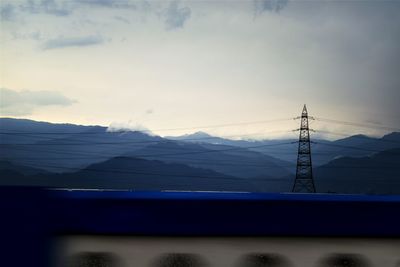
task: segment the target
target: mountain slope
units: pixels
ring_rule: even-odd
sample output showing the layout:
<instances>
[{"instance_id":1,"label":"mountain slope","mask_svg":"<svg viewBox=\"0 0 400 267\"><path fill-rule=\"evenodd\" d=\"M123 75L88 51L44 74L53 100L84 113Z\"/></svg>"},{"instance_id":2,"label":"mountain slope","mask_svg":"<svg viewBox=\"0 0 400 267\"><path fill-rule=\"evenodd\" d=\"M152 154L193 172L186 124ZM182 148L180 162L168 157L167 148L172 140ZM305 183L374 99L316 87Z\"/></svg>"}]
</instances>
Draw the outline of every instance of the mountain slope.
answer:
<instances>
[{"instance_id":1,"label":"mountain slope","mask_svg":"<svg viewBox=\"0 0 400 267\"><path fill-rule=\"evenodd\" d=\"M361 157L371 155L377 152L400 147L400 132L394 132L379 138L370 137L359 134L332 141L312 138L316 144L312 144L313 160L314 166L319 166L327 163L339 157ZM255 151L289 162L295 163L297 158L297 139L269 140L231 140L218 137L214 137L204 132L198 132L191 135L186 135L175 137L167 137L168 139L203 144L220 144L245 148L249 146L249 150Z\"/></svg>"},{"instance_id":2,"label":"mountain slope","mask_svg":"<svg viewBox=\"0 0 400 267\"><path fill-rule=\"evenodd\" d=\"M0 183L10 185L27 185L53 187L78 188L109 189L150 190L190 190L201 191L205 190L220 191L254 191L256 188L246 180L221 174L210 170L195 168L181 164L169 164L159 161L141 159L126 157L116 157L103 162L91 165L84 169L72 173L56 174L23 175L15 170L12 171L8 170L0 171L1 175Z\"/></svg>"},{"instance_id":3,"label":"mountain slope","mask_svg":"<svg viewBox=\"0 0 400 267\"><path fill-rule=\"evenodd\" d=\"M12 163L8 161L0 160L0 171L6 171L4 170L18 172L24 175L29 175L44 174L48 173L47 171L37 168L26 166L19 165Z\"/></svg>"},{"instance_id":4,"label":"mountain slope","mask_svg":"<svg viewBox=\"0 0 400 267\"><path fill-rule=\"evenodd\" d=\"M6 133L13 132L14 134L0 134L0 141L2 152L0 155L0 160L7 160L22 165L36 165L53 172L64 172L71 168L82 168L96 162L100 162L113 157L118 156L130 151L142 148L150 143L162 140L162 138L155 136L151 136L137 131L129 132L109 132L106 127L96 126L82 126L67 124L55 124L25 120L0 118L0 127L2 133Z\"/></svg>"},{"instance_id":5,"label":"mountain slope","mask_svg":"<svg viewBox=\"0 0 400 267\"><path fill-rule=\"evenodd\" d=\"M189 143L170 141L166 141L150 145L143 149L134 151L127 154L129 156L150 159L154 159L172 163L179 163L191 166L214 170L214 171L237 177L248 178L257 176L261 176L266 178L271 177L281 177L289 174L290 164L263 154L245 149L235 147L218 145Z\"/></svg>"},{"instance_id":6,"label":"mountain slope","mask_svg":"<svg viewBox=\"0 0 400 267\"><path fill-rule=\"evenodd\" d=\"M339 158L314 170L315 177L315 181L318 192L356 193L385 194L400 194L400 148L383 151L369 157L353 158L349 157Z\"/></svg>"},{"instance_id":7,"label":"mountain slope","mask_svg":"<svg viewBox=\"0 0 400 267\"><path fill-rule=\"evenodd\" d=\"M218 137L216 137L204 132L195 132L197 133L173 137L171 136L165 138L170 140L174 140L200 144L207 144L222 145L246 148L252 151L259 152L272 157L288 162L295 162L297 155L297 148L296 144L292 144L292 142L296 142L296 139L287 139L265 140L234 140Z\"/></svg>"}]
</instances>

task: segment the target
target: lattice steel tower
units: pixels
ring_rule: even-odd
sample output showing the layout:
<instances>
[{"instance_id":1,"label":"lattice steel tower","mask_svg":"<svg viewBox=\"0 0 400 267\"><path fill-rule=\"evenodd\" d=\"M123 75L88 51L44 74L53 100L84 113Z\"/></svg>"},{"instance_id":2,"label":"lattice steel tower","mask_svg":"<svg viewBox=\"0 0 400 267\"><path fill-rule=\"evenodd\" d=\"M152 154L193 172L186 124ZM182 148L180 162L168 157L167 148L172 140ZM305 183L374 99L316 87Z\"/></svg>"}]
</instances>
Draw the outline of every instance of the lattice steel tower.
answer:
<instances>
[{"instance_id":1,"label":"lattice steel tower","mask_svg":"<svg viewBox=\"0 0 400 267\"><path fill-rule=\"evenodd\" d=\"M299 137L298 156L297 163L296 176L292 192L303 193L316 193L313 177L312 167L311 152L310 138L309 129L309 125L308 121L309 119L307 109L305 104L301 116L301 124Z\"/></svg>"}]
</instances>

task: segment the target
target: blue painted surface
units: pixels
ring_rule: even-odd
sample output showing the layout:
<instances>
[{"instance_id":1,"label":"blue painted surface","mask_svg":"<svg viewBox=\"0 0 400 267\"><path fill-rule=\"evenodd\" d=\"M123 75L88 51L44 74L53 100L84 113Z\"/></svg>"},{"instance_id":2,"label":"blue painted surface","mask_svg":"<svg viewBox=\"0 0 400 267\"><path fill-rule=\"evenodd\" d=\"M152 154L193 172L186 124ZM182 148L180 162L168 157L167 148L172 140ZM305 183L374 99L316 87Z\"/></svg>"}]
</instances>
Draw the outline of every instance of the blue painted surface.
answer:
<instances>
[{"instance_id":1,"label":"blue painted surface","mask_svg":"<svg viewBox=\"0 0 400 267\"><path fill-rule=\"evenodd\" d=\"M154 192L141 191L97 190L80 190L58 189L48 190L55 196L64 198L89 199L196 199L229 200L269 200L312 201L339 201L350 202L354 201L373 202L400 202L400 195L363 195L329 194L322 194L318 193L312 194L288 193L259 193L237 192L200 192L176 191Z\"/></svg>"},{"instance_id":2,"label":"blue painted surface","mask_svg":"<svg viewBox=\"0 0 400 267\"><path fill-rule=\"evenodd\" d=\"M49 250L48 244L52 236L63 234L104 234L135 235L224 236L352 236L375 237L400 237L400 196L382 196L306 194L217 193L197 192L154 192L49 190L34 188L9 188L0 188L0 197L2 249L6 259L15 263L7 266L46 266L46 254ZM22 249L25 257L20 257Z\"/></svg>"}]
</instances>

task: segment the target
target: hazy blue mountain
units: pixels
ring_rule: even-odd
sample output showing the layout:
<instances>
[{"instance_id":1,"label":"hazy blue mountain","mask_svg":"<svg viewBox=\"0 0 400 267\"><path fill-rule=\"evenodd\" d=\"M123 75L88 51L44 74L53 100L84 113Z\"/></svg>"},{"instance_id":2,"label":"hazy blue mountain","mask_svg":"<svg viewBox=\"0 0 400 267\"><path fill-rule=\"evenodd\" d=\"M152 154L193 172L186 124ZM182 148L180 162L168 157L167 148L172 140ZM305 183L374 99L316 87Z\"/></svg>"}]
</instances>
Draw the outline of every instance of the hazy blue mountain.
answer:
<instances>
[{"instance_id":1,"label":"hazy blue mountain","mask_svg":"<svg viewBox=\"0 0 400 267\"><path fill-rule=\"evenodd\" d=\"M125 157L116 157L103 162L91 165L84 169L71 173L57 174L23 175L15 171L4 170L0 172L1 176L0 183L3 184L27 185L53 187L82 188L107 189L151 190L194 190L199 191L208 190L217 191L221 190L226 191L253 191L258 189L253 184L243 179L225 175L209 170L199 168L195 168L181 164L170 164L159 161Z\"/></svg>"},{"instance_id":2,"label":"hazy blue mountain","mask_svg":"<svg viewBox=\"0 0 400 267\"><path fill-rule=\"evenodd\" d=\"M312 145L312 158L315 166L319 166L327 163L330 161L340 157L363 157L377 152L400 147L400 133L394 132L379 138L370 137L363 135L356 135L333 141L311 138L316 143ZM259 152L289 162L296 162L297 154L298 144L296 143L297 139L267 140L255 141L257 140L231 140L218 137L214 137L204 132L198 132L191 135L186 135L175 137L168 137L168 139L203 144L219 144L240 147Z\"/></svg>"},{"instance_id":3,"label":"hazy blue mountain","mask_svg":"<svg viewBox=\"0 0 400 267\"><path fill-rule=\"evenodd\" d=\"M4 170L17 172L24 175L29 175L44 174L49 173L46 171L38 168L34 168L32 167L19 165L12 163L8 161L0 160L0 171L6 171Z\"/></svg>"},{"instance_id":4,"label":"hazy blue mountain","mask_svg":"<svg viewBox=\"0 0 400 267\"><path fill-rule=\"evenodd\" d=\"M55 172L62 172L69 171L70 168L82 168L96 162L100 162L113 157L121 155L129 151L142 148L151 143L163 139L156 136L151 136L141 132L136 131L128 132L109 132L106 127L96 126L80 126L69 124L53 124L28 120L10 119L0 119L0 131L3 133L13 132L16 134L0 134L0 143L1 147L0 160L7 160L22 165L34 166ZM20 134L25 132L29 134Z\"/></svg>"},{"instance_id":5,"label":"hazy blue mountain","mask_svg":"<svg viewBox=\"0 0 400 267\"><path fill-rule=\"evenodd\" d=\"M334 160L327 164L315 169L314 174L315 181L318 192L356 193L383 194L400 194L400 148L385 151L366 157L355 158L349 157L345 157Z\"/></svg>"},{"instance_id":6,"label":"hazy blue mountain","mask_svg":"<svg viewBox=\"0 0 400 267\"><path fill-rule=\"evenodd\" d=\"M25 175L19 172L14 170L4 169L0 169L0 186L39 186L43 184L41 183L40 183L36 180L35 176L31 176Z\"/></svg>"},{"instance_id":7,"label":"hazy blue mountain","mask_svg":"<svg viewBox=\"0 0 400 267\"><path fill-rule=\"evenodd\" d=\"M293 167L287 162L262 154L244 149L214 153L206 153L211 150L230 149L234 147L203 143L202 145L177 142L173 145L168 143L156 144L166 139L156 136L152 136L139 132L107 132L107 127L95 126L78 126L66 124L53 124L26 120L4 119L5 130L1 131L26 132L30 134L5 135L6 139L1 139L2 153L0 155L0 159L11 161L17 164L40 168L55 172L69 172L78 168L83 168L91 164L104 161L110 158L126 154L132 156L139 157L143 154L147 155L165 153L166 149L170 153L186 154L178 155L173 158L156 156L143 158L157 159L169 162L183 163L195 167L206 168L229 175L241 177L271 177L284 176L293 171ZM189 155L195 150L195 155ZM198 149L202 152L197 154Z\"/></svg>"},{"instance_id":8,"label":"hazy blue mountain","mask_svg":"<svg viewBox=\"0 0 400 267\"><path fill-rule=\"evenodd\" d=\"M262 177L266 178L287 176L292 171L294 171L294 167L287 162L265 155L261 153L241 148L231 146L210 144L200 144L170 141L165 141L149 145L145 148L128 153L127 155L149 159L155 159L167 162L181 163L189 166L210 169L228 175L245 178L256 177Z\"/></svg>"},{"instance_id":9,"label":"hazy blue mountain","mask_svg":"<svg viewBox=\"0 0 400 267\"><path fill-rule=\"evenodd\" d=\"M23 186L30 185L40 185L44 183L42 182L48 180L40 178L38 179L35 177L39 177L49 175L50 173L44 170L27 166L20 165L5 161L0 160L0 185L19 185Z\"/></svg>"},{"instance_id":10,"label":"hazy blue mountain","mask_svg":"<svg viewBox=\"0 0 400 267\"><path fill-rule=\"evenodd\" d=\"M205 132L199 131L192 134L187 134L180 136L169 136L165 137L165 139L178 141L183 141L197 143L205 143L223 145L245 147L249 146L250 141L242 140L234 140L213 136Z\"/></svg>"},{"instance_id":11,"label":"hazy blue mountain","mask_svg":"<svg viewBox=\"0 0 400 267\"><path fill-rule=\"evenodd\" d=\"M390 142L400 142L400 132L393 132L383 136L382 139Z\"/></svg>"},{"instance_id":12,"label":"hazy blue mountain","mask_svg":"<svg viewBox=\"0 0 400 267\"><path fill-rule=\"evenodd\" d=\"M0 138L1 144L16 143L34 143L40 141L51 140L55 138L61 138L67 134L84 132L97 126L85 126L70 124L59 124L44 122L35 121L26 119L0 118ZM25 134L14 134L16 133L27 133Z\"/></svg>"},{"instance_id":13,"label":"hazy blue mountain","mask_svg":"<svg viewBox=\"0 0 400 267\"><path fill-rule=\"evenodd\" d=\"M243 179L225 175L207 169L195 168L183 164L167 163L160 161L126 157L117 157L98 164L94 164L73 175L80 175L86 179L98 179L98 176L112 179L106 187L111 186L115 186L115 180L119 180L116 184L121 186L141 190L236 190L242 190L249 191L249 185L245 183ZM108 170L110 173L103 173L103 170Z\"/></svg>"},{"instance_id":14,"label":"hazy blue mountain","mask_svg":"<svg viewBox=\"0 0 400 267\"><path fill-rule=\"evenodd\" d=\"M289 191L293 182L298 145L295 139L277 140L232 140L211 136L202 132L169 139L178 139L174 141L136 131L120 132L108 132L106 127L98 126L84 126L68 124L58 124L6 118L0 118L0 175L2 184L14 183L50 186L96 187L107 188L150 188L157 190L172 189L172 183L179 183L175 189L200 190L265 191L267 192ZM400 133L394 132L379 138L356 135L333 141L313 139L312 154L318 191L323 192L331 191L349 193L395 193L399 191L397 163L399 163ZM229 178L207 185L211 178L198 180L198 178L216 175ZM115 168L128 169L128 172L137 172L138 167L142 174L115 171ZM92 168L106 168L106 171L98 172ZM158 175L143 174L155 171ZM169 172L173 175L160 175L160 172L165 173ZM187 182L194 184L182 185Z\"/></svg>"},{"instance_id":15,"label":"hazy blue mountain","mask_svg":"<svg viewBox=\"0 0 400 267\"><path fill-rule=\"evenodd\" d=\"M376 138L370 137L363 135L356 135L341 139L333 141L325 141L321 140L317 142L320 144L313 145L313 157L315 165L321 165L325 164L330 161L342 157L363 157L372 155L378 152L396 148L400 148L400 133L394 131L393 133L386 135L381 138Z\"/></svg>"},{"instance_id":16,"label":"hazy blue mountain","mask_svg":"<svg viewBox=\"0 0 400 267\"><path fill-rule=\"evenodd\" d=\"M56 174L47 173L43 174L23 175L20 171L29 170L32 174L32 169L7 163L1 164L4 168L0 168L0 185L27 185L53 187L110 189L147 190L186 190L201 191L205 190L218 191L289 192L293 184L294 175L278 178L270 178L265 176L246 178L239 178L222 174L211 170L191 167L183 164L167 163L159 161L125 157L117 157L103 162L91 165L84 169L72 173ZM346 157L334 160L328 164L314 169L314 176L317 192L347 193L356 194L400 194L400 169L398 165L400 158L400 149L387 150L369 157L356 158ZM39 171L34 169L33 173Z\"/></svg>"},{"instance_id":17,"label":"hazy blue mountain","mask_svg":"<svg viewBox=\"0 0 400 267\"><path fill-rule=\"evenodd\" d=\"M298 141L295 139L288 139L266 140L234 140L218 137L216 137L204 132L195 132L197 133L179 136L175 137L171 136L164 138L171 140L175 140L201 144L214 144L232 146L246 148L252 151L256 151L275 158L280 159L287 162L295 162L297 155L297 145L292 143Z\"/></svg>"}]
</instances>

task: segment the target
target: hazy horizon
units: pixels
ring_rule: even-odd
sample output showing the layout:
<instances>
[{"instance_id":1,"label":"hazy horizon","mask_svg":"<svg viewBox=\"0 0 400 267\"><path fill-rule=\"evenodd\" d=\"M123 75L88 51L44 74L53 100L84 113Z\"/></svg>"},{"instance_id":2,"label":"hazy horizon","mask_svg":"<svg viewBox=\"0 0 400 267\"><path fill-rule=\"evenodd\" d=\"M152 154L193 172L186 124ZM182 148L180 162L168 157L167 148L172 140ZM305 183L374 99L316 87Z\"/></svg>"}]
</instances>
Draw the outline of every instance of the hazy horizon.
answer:
<instances>
[{"instance_id":1,"label":"hazy horizon","mask_svg":"<svg viewBox=\"0 0 400 267\"><path fill-rule=\"evenodd\" d=\"M196 127L206 125L219 125L299 117L303 104L307 104L311 116L367 124L371 127L330 123L326 121L316 121L311 124L313 129L349 134L361 134L381 136L388 132L385 127L399 128L400 62L398 47L400 40L400 1L323 1L258 0L252 1L142 1L118 0L56 0L18 1L5 0L0 3L1 25L0 116L52 122L148 129L159 135L183 135L187 130L158 132L154 130ZM213 128L205 131L218 136L253 135L259 138L280 138L297 135L289 131L298 128L299 121L284 121Z\"/></svg>"},{"instance_id":2,"label":"hazy horizon","mask_svg":"<svg viewBox=\"0 0 400 267\"><path fill-rule=\"evenodd\" d=\"M159 136L163 138L174 137L181 137L202 134L210 135L212 137L222 138L232 140L254 141L288 139L298 139L298 131L294 129L285 133L282 131L272 131L269 133L276 134L271 136L265 136L265 132L260 133L242 134L227 135L215 134L213 133L213 129L222 127L223 128L226 126L212 125L202 127L196 126L191 130L189 126L186 130L180 128L174 129L154 129L156 130L142 128L138 128L132 125L130 126L125 124L123 125L114 124L110 125L90 124L76 124L68 122L54 122L35 120L26 118L8 117L0 117L0 119L6 119L29 120L37 122L40 122L56 124L69 124L83 126L97 126L106 128L107 132L121 132L138 131L153 136ZM312 128L310 134L312 139L324 139L332 141L338 140L357 135L362 135L373 138L381 138L392 133L400 133L400 131L387 131L380 135L369 135L361 132L350 134L334 132L314 131ZM175 134L170 134L170 132L175 132ZM299 119L294 121L299 122ZM168 132L168 135L163 132ZM246 122L250 124L252 122ZM194 140L198 137L194 137ZM199 140L202 140L201 136ZM178 130L179 134L176 133ZM281 134L276 135L277 133Z\"/></svg>"}]
</instances>

